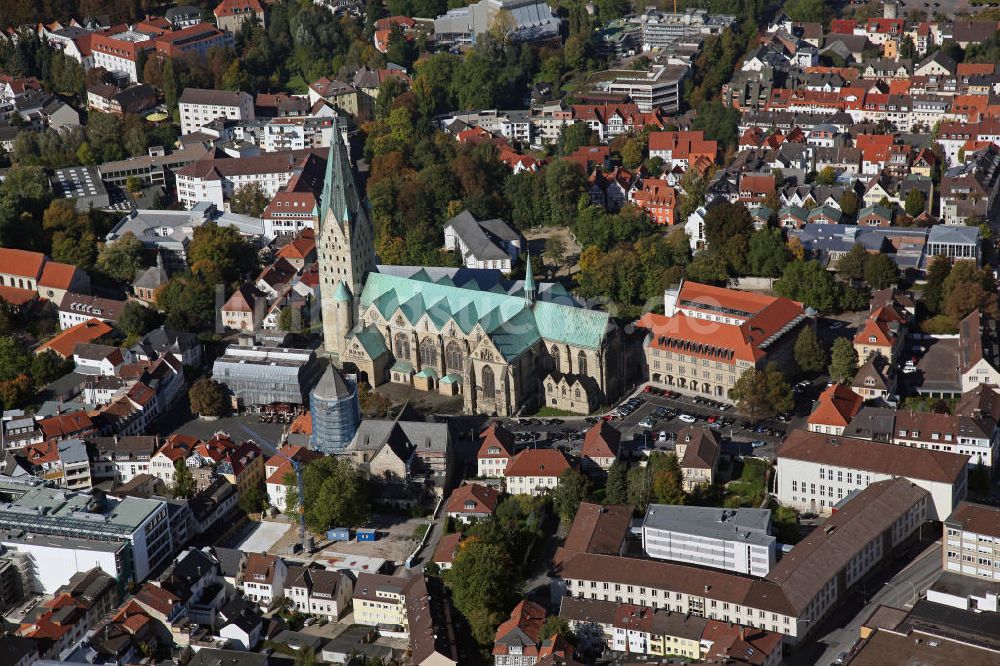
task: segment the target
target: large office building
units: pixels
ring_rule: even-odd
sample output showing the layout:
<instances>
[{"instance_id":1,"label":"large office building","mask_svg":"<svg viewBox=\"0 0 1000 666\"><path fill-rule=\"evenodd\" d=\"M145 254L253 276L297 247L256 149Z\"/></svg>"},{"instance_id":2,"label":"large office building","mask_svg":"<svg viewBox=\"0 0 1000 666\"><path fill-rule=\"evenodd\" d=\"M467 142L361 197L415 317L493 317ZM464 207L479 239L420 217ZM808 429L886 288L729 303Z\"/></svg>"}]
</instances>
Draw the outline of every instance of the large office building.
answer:
<instances>
[{"instance_id":1,"label":"large office building","mask_svg":"<svg viewBox=\"0 0 1000 666\"><path fill-rule=\"evenodd\" d=\"M8 478L0 479L0 542L12 550L27 553L33 560L37 588L48 594L67 582L73 574L99 566L118 580L120 585L141 581L172 556L174 550L169 526L167 505L164 501L127 497L121 500L45 487L33 479L23 482Z\"/></svg>"},{"instance_id":2,"label":"large office building","mask_svg":"<svg viewBox=\"0 0 1000 666\"><path fill-rule=\"evenodd\" d=\"M479 0L479 2L462 7L451 9L446 13L434 19L434 33L435 41L448 44L475 44L479 36L487 32L495 21L497 15L506 11L511 18L511 40L516 41L531 41L558 38L561 20L553 14L552 9L542 0Z\"/></svg>"},{"instance_id":3,"label":"large office building","mask_svg":"<svg viewBox=\"0 0 1000 666\"><path fill-rule=\"evenodd\" d=\"M966 497L968 456L929 449L915 448L798 430L793 430L778 448L774 494L780 503L802 511L829 513L845 497L874 483L898 477L907 479L928 491L933 499L930 518L940 520L951 514L955 506Z\"/></svg>"},{"instance_id":4,"label":"large office building","mask_svg":"<svg viewBox=\"0 0 1000 666\"><path fill-rule=\"evenodd\" d=\"M644 51L664 48L685 37L719 35L725 29L736 25L736 17L729 15L709 15L706 9L689 8L684 12L675 13L662 11L650 7L642 14L630 19L631 23L639 25L641 29L642 47Z\"/></svg>"},{"instance_id":5,"label":"large office building","mask_svg":"<svg viewBox=\"0 0 1000 666\"><path fill-rule=\"evenodd\" d=\"M669 114L679 112L682 83L690 68L684 65L666 64L668 65L655 65L644 71L618 71L616 77L604 85L609 93L628 95L642 113L648 113L658 110Z\"/></svg>"},{"instance_id":6,"label":"large office building","mask_svg":"<svg viewBox=\"0 0 1000 666\"><path fill-rule=\"evenodd\" d=\"M794 362L792 349L800 328L809 322L802 304L794 301L687 281L665 291L664 315L645 313L637 325L648 332L644 349L650 381L684 393L710 396L720 401L729 401L729 392L746 369L753 367L761 369L774 362L780 368L790 368Z\"/></svg>"},{"instance_id":7,"label":"large office building","mask_svg":"<svg viewBox=\"0 0 1000 666\"><path fill-rule=\"evenodd\" d=\"M652 558L682 562L762 577L766 575L776 561L777 539L770 534L771 510L742 508L736 509L653 504L648 507L642 526L643 550Z\"/></svg>"}]
</instances>

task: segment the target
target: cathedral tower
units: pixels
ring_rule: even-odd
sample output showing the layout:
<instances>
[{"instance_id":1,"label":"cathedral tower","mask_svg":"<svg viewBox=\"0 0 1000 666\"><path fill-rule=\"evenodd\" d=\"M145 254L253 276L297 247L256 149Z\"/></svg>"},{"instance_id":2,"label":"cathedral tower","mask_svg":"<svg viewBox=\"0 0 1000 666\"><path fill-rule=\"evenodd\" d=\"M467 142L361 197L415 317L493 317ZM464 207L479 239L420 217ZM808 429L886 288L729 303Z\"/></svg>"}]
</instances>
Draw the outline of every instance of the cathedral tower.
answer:
<instances>
[{"instance_id":1,"label":"cathedral tower","mask_svg":"<svg viewBox=\"0 0 1000 666\"><path fill-rule=\"evenodd\" d=\"M339 119L334 118L320 208L320 228L317 235L321 306L325 347L338 365L340 356L346 347L346 335L354 326L361 292L367 275L375 270L374 235L372 226L362 203L351 168L345 143L341 138Z\"/></svg>"}]
</instances>

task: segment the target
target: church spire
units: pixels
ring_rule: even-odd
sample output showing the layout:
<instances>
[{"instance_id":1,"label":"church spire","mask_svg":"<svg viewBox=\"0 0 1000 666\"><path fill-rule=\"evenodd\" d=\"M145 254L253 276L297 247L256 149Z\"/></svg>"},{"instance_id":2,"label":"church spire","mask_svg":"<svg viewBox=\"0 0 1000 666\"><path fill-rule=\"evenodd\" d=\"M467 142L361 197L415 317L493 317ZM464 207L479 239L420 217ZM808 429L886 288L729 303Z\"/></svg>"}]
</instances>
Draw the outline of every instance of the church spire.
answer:
<instances>
[{"instance_id":1,"label":"church spire","mask_svg":"<svg viewBox=\"0 0 1000 666\"><path fill-rule=\"evenodd\" d=\"M534 302L536 295L536 286L533 274L531 262L530 251L528 251L524 284L524 297L527 302L532 303Z\"/></svg>"}]
</instances>

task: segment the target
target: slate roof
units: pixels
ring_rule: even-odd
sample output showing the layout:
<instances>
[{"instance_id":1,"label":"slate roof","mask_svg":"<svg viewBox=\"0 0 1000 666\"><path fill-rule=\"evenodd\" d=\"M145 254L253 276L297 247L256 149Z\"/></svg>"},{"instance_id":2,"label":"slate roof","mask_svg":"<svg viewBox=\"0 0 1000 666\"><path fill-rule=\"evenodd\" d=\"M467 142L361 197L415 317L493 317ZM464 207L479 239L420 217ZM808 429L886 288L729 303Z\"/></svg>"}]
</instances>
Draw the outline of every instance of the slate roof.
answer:
<instances>
[{"instance_id":1,"label":"slate roof","mask_svg":"<svg viewBox=\"0 0 1000 666\"><path fill-rule=\"evenodd\" d=\"M451 227L466 246L470 254L478 260L501 260L511 258L504 248L503 243L518 241L519 235L502 219L477 220L469 210L464 210L446 223L445 229Z\"/></svg>"}]
</instances>

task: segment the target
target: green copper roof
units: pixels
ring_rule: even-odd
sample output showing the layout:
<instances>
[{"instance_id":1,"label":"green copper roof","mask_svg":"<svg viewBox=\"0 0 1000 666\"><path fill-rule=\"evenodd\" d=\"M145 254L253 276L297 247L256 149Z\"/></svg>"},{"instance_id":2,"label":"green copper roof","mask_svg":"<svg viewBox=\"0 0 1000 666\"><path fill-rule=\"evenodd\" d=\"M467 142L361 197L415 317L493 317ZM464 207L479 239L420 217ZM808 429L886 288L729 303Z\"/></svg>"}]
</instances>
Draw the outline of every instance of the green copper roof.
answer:
<instances>
[{"instance_id":1,"label":"green copper roof","mask_svg":"<svg viewBox=\"0 0 1000 666\"><path fill-rule=\"evenodd\" d=\"M369 357L373 359L377 358L388 351L383 337L374 326L366 326L358 330L354 331L351 335L356 338L365 350Z\"/></svg>"},{"instance_id":2,"label":"green copper roof","mask_svg":"<svg viewBox=\"0 0 1000 666\"><path fill-rule=\"evenodd\" d=\"M531 304L522 297L492 290L484 291L474 288L474 281L463 288L428 280L423 271L415 279L381 273L370 274L361 296L362 308L374 307L388 320L399 310L411 325L415 325L425 314L438 329L453 321L467 335L478 323L505 358L514 359L541 338L581 347L599 348L606 330L609 317L607 313L544 301Z\"/></svg>"},{"instance_id":3,"label":"green copper roof","mask_svg":"<svg viewBox=\"0 0 1000 666\"><path fill-rule=\"evenodd\" d=\"M334 117L330 135L331 137L321 198L322 225L327 225L332 214L338 223L349 223L353 225L358 219L367 219L349 162L346 147L341 139L338 117Z\"/></svg>"},{"instance_id":4,"label":"green copper roof","mask_svg":"<svg viewBox=\"0 0 1000 666\"><path fill-rule=\"evenodd\" d=\"M352 298L344 282L340 280L333 296L334 301L351 302Z\"/></svg>"},{"instance_id":5,"label":"green copper roof","mask_svg":"<svg viewBox=\"0 0 1000 666\"><path fill-rule=\"evenodd\" d=\"M390 368L390 372L405 373L412 373L413 369L412 365L410 363L403 361L398 361Z\"/></svg>"},{"instance_id":6,"label":"green copper roof","mask_svg":"<svg viewBox=\"0 0 1000 666\"><path fill-rule=\"evenodd\" d=\"M531 262L530 252L527 256L526 265L526 270L524 284L524 290L527 297L529 293L533 295L536 291L536 285L534 280Z\"/></svg>"},{"instance_id":7,"label":"green copper roof","mask_svg":"<svg viewBox=\"0 0 1000 666\"><path fill-rule=\"evenodd\" d=\"M432 379L437 378L437 373L432 367L427 367L416 373L416 377L425 378L430 378Z\"/></svg>"},{"instance_id":8,"label":"green copper roof","mask_svg":"<svg viewBox=\"0 0 1000 666\"><path fill-rule=\"evenodd\" d=\"M451 384L455 383L460 384L462 383L462 379L460 375L449 373L443 377L440 381L443 384Z\"/></svg>"}]
</instances>

